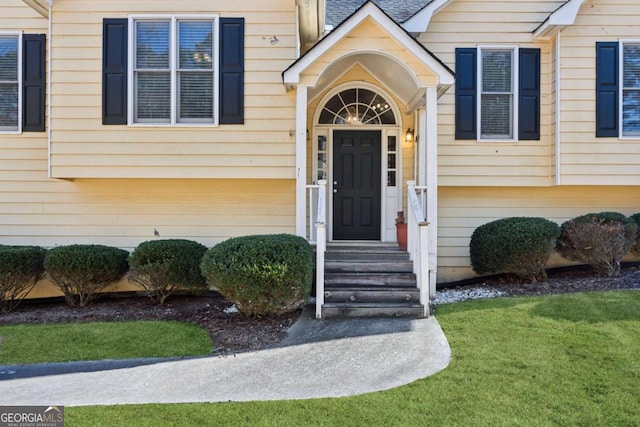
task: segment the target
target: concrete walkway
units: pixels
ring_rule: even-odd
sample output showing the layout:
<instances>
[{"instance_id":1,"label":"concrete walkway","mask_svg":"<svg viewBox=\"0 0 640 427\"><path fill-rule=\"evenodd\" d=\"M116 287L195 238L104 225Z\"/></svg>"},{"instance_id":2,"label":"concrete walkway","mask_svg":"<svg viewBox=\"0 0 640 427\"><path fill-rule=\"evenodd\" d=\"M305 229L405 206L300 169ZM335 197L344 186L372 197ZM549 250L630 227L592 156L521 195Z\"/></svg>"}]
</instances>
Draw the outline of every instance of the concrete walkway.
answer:
<instances>
[{"instance_id":1,"label":"concrete walkway","mask_svg":"<svg viewBox=\"0 0 640 427\"><path fill-rule=\"evenodd\" d=\"M298 399L347 396L397 387L428 376L445 368L450 361L450 350L446 339L435 317L424 319L370 319L316 320L310 307L291 328L285 341L272 349L221 357L204 357L174 360L150 359L22 366L0 366L0 405L92 405L269 400Z\"/></svg>"}]
</instances>

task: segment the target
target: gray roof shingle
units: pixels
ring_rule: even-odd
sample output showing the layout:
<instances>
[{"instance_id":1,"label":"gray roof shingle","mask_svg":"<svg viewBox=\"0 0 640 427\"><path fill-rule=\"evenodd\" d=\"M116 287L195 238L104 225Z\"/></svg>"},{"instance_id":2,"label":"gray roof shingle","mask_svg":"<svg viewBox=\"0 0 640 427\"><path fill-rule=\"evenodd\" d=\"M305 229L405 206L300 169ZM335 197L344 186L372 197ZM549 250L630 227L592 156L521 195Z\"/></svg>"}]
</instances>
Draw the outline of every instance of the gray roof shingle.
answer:
<instances>
[{"instance_id":1,"label":"gray roof shingle","mask_svg":"<svg viewBox=\"0 0 640 427\"><path fill-rule=\"evenodd\" d=\"M373 0L379 7L398 23L401 24L434 0ZM358 8L368 1L366 0L326 0L326 17L325 24L334 26L335 27L347 18Z\"/></svg>"}]
</instances>

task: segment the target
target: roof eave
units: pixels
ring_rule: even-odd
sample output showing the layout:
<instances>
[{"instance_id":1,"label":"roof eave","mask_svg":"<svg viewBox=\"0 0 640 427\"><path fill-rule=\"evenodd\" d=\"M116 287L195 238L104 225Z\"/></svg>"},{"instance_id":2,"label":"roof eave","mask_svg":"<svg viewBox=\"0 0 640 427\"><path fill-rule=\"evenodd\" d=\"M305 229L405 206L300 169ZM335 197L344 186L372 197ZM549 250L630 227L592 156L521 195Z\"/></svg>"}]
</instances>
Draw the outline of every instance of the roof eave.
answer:
<instances>
[{"instance_id":1,"label":"roof eave","mask_svg":"<svg viewBox=\"0 0 640 427\"><path fill-rule=\"evenodd\" d=\"M401 24L405 30L411 33L416 33L425 32L427 29L433 16L454 0L433 0L418 12Z\"/></svg>"},{"instance_id":2,"label":"roof eave","mask_svg":"<svg viewBox=\"0 0 640 427\"><path fill-rule=\"evenodd\" d=\"M548 37L552 34L562 30L567 26L573 25L577 17L580 7L584 4L586 0L570 0L549 15L549 17L533 31L534 38L543 38Z\"/></svg>"},{"instance_id":3,"label":"roof eave","mask_svg":"<svg viewBox=\"0 0 640 427\"><path fill-rule=\"evenodd\" d=\"M23 2L45 18L49 18L49 7L53 4L53 0L23 0Z\"/></svg>"}]
</instances>

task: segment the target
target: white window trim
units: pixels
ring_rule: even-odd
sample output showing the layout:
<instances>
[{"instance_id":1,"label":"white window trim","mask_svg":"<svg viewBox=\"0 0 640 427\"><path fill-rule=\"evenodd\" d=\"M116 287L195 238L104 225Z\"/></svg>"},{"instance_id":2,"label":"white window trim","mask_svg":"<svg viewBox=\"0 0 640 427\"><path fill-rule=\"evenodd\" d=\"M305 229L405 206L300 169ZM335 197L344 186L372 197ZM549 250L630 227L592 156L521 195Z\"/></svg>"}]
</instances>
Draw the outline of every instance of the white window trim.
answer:
<instances>
[{"instance_id":1,"label":"white window trim","mask_svg":"<svg viewBox=\"0 0 640 427\"><path fill-rule=\"evenodd\" d=\"M476 115L477 133L476 137L478 142L495 142L502 143L517 142L519 133L518 122L519 100L519 46L515 45L477 45L477 65L476 69L477 77ZM513 52L513 74L512 78L513 94L512 117L512 124L513 138L482 138L481 131L481 121L482 81L482 50L493 50L491 49L510 50Z\"/></svg>"},{"instance_id":2,"label":"white window trim","mask_svg":"<svg viewBox=\"0 0 640 427\"><path fill-rule=\"evenodd\" d=\"M313 129L312 144L312 176L311 182L316 185L318 181L319 166L318 157L320 151L318 148L318 138L322 135L325 139L325 150L322 151L327 155L327 157L324 168L326 173L324 179L328 181L329 179L331 162L329 157L331 153L331 148L329 144L329 135L332 130L328 127L316 127Z\"/></svg>"},{"instance_id":3,"label":"white window trim","mask_svg":"<svg viewBox=\"0 0 640 427\"><path fill-rule=\"evenodd\" d=\"M382 88L370 83L364 82L346 82L338 85L334 87L321 98L314 113L313 120L314 126L323 127L330 127L337 126L345 129L349 126L362 127L361 129L368 127L385 127L390 128L399 127L400 125L402 114L394 101L395 95ZM326 103L336 95L348 89L356 89L356 88L369 90L385 98L389 104L393 112L396 122L396 124L324 124L320 124L319 121L322 110Z\"/></svg>"},{"instance_id":4,"label":"white window trim","mask_svg":"<svg viewBox=\"0 0 640 427\"><path fill-rule=\"evenodd\" d=\"M17 76L18 92L17 119L18 117L17 129L13 130L5 129L6 130L0 129L0 134L22 134L22 109L22 68L23 64L22 43L22 39L23 31L0 31L0 35L5 36L17 36L18 41L17 64Z\"/></svg>"},{"instance_id":5,"label":"white window trim","mask_svg":"<svg viewBox=\"0 0 640 427\"><path fill-rule=\"evenodd\" d=\"M620 39L618 42L619 55L618 53L618 70L619 74L618 79L618 118L619 122L618 127L618 138L621 140L636 140L640 139L640 134L634 135L624 135L624 130L623 126L624 124L623 109L624 75L624 71L623 67L624 63L624 44L640 44L640 39Z\"/></svg>"},{"instance_id":6,"label":"white window trim","mask_svg":"<svg viewBox=\"0 0 640 427\"><path fill-rule=\"evenodd\" d=\"M219 32L220 18L218 14L197 15L191 14L154 14L152 15L129 15L128 20L128 64L127 77L128 91L127 95L128 111L128 125L135 127L219 127L219 49L220 45ZM213 122L178 122L177 113L177 83L176 79L178 66L177 49L177 38L176 23L180 20L213 20L213 29L215 41L213 47L213 77L214 81L213 90ZM171 79L171 117L168 123L135 122L134 117L135 98L134 69L135 59L134 55L135 41L135 20L171 20L170 35L170 50L169 55Z\"/></svg>"}]
</instances>

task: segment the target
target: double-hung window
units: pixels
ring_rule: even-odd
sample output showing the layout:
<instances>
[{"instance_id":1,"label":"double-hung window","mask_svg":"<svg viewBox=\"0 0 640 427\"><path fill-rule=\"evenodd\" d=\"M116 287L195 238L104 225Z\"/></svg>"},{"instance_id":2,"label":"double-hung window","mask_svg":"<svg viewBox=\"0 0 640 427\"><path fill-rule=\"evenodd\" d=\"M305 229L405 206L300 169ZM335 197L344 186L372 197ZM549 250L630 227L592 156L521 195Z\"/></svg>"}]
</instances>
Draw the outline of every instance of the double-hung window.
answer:
<instances>
[{"instance_id":1,"label":"double-hung window","mask_svg":"<svg viewBox=\"0 0 640 427\"><path fill-rule=\"evenodd\" d=\"M21 49L21 35L17 33L11 34L4 34L0 33L0 132L19 132L21 128L21 71L20 67Z\"/></svg>"},{"instance_id":2,"label":"double-hung window","mask_svg":"<svg viewBox=\"0 0 640 427\"><path fill-rule=\"evenodd\" d=\"M516 46L477 46L465 48L456 48L455 55L456 63L455 110L455 139L462 140L493 141L500 142L505 141L540 140L540 62L541 54L539 48L524 48Z\"/></svg>"},{"instance_id":3,"label":"double-hung window","mask_svg":"<svg viewBox=\"0 0 640 427\"><path fill-rule=\"evenodd\" d=\"M131 55L132 64L130 78L131 83L130 104L131 122L143 124L217 124L217 66L217 17L172 17L168 18L133 18L131 28L133 33Z\"/></svg>"},{"instance_id":4,"label":"double-hung window","mask_svg":"<svg viewBox=\"0 0 640 427\"><path fill-rule=\"evenodd\" d=\"M621 108L622 112L621 117L621 122L622 136L632 137L636 138L640 137L640 42L622 42L622 62L621 77L622 85Z\"/></svg>"},{"instance_id":5,"label":"double-hung window","mask_svg":"<svg viewBox=\"0 0 640 427\"><path fill-rule=\"evenodd\" d=\"M515 88L517 87L517 75L514 71L517 67L517 59L513 48L479 48L480 57L478 78L479 78L478 86L480 90L479 104L479 115L480 131L479 140L512 140L517 132L517 123L514 113L517 109Z\"/></svg>"},{"instance_id":6,"label":"double-hung window","mask_svg":"<svg viewBox=\"0 0 640 427\"><path fill-rule=\"evenodd\" d=\"M623 40L619 41L612 41L596 42L596 137L640 138L640 40Z\"/></svg>"},{"instance_id":7,"label":"double-hung window","mask_svg":"<svg viewBox=\"0 0 640 427\"><path fill-rule=\"evenodd\" d=\"M128 18L103 18L102 106L102 124L107 125L193 125L244 124L244 18L209 15L165 15L161 16L132 16Z\"/></svg>"}]
</instances>

